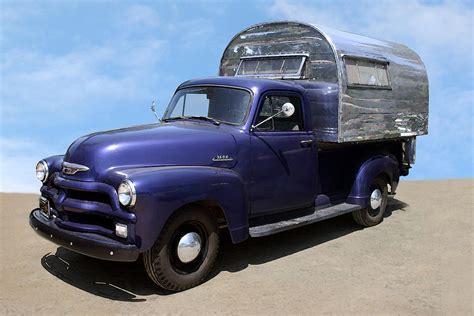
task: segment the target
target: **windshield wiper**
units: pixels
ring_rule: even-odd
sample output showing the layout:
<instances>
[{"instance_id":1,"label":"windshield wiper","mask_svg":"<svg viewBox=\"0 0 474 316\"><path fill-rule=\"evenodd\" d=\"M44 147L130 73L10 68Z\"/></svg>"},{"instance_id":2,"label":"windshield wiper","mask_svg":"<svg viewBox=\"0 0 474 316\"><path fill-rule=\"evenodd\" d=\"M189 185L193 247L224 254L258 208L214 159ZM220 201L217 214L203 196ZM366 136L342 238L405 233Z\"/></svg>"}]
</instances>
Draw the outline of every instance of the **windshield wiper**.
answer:
<instances>
[{"instance_id":1,"label":"windshield wiper","mask_svg":"<svg viewBox=\"0 0 474 316\"><path fill-rule=\"evenodd\" d=\"M194 119L203 120L208 121L215 125L219 126L220 124L221 123L213 118L205 116L190 116L187 118Z\"/></svg>"},{"instance_id":2,"label":"windshield wiper","mask_svg":"<svg viewBox=\"0 0 474 316\"><path fill-rule=\"evenodd\" d=\"M187 117L182 116L178 116L176 117L171 117L163 119L162 120L162 121L166 122L174 120L184 120L189 118Z\"/></svg>"},{"instance_id":3,"label":"windshield wiper","mask_svg":"<svg viewBox=\"0 0 474 316\"><path fill-rule=\"evenodd\" d=\"M219 126L220 124L220 122L210 117L204 116L178 116L176 117L172 117L163 119L162 121L166 122L174 120L184 120L191 119L200 120L204 120L210 122L215 125Z\"/></svg>"}]
</instances>

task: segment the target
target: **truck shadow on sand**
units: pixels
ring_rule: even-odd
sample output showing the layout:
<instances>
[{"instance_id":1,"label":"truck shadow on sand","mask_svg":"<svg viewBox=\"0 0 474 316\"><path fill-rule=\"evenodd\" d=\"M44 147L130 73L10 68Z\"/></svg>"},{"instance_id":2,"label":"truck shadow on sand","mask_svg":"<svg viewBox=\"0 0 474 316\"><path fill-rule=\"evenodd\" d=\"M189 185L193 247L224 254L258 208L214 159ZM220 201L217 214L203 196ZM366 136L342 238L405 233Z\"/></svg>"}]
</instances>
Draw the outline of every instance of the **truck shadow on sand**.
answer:
<instances>
[{"instance_id":1,"label":"truck shadow on sand","mask_svg":"<svg viewBox=\"0 0 474 316\"><path fill-rule=\"evenodd\" d=\"M113 300L135 302L141 302L146 301L145 296L154 295L169 295L173 293L159 290L148 277L142 264L141 260L131 263L112 262L99 260L81 255L59 246L54 254L49 253L42 257L41 264L47 271L61 280L75 287L94 295ZM361 228L352 221L350 213L342 216L266 237L249 239L241 244L233 245L227 232L221 232L221 251L215 267L208 279L212 279L222 271L237 272L242 270L251 265L263 264L275 260L347 235ZM409 205L396 199L390 199L385 217L389 217L394 211L403 210Z\"/></svg>"}]
</instances>

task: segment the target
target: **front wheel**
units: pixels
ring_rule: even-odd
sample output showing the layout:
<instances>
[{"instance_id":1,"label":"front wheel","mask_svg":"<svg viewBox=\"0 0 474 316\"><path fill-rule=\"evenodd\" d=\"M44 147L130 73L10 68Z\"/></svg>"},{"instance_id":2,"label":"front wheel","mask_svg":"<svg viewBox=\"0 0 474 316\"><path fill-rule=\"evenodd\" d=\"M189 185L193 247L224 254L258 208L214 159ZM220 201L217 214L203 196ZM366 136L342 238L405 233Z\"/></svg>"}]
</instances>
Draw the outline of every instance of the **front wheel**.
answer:
<instances>
[{"instance_id":1,"label":"front wheel","mask_svg":"<svg viewBox=\"0 0 474 316\"><path fill-rule=\"evenodd\" d=\"M219 243L219 233L216 219L202 209L194 207L190 207L179 211L171 217L163 229L158 239L152 247L144 253L143 258L145 268L150 278L160 287L172 291L182 291L195 286L203 282L211 270L214 264L218 253Z\"/></svg>"},{"instance_id":2,"label":"front wheel","mask_svg":"<svg viewBox=\"0 0 474 316\"><path fill-rule=\"evenodd\" d=\"M383 221L383 217L386 209L388 197L388 191L387 182L383 177L378 177L374 179L370 188L370 194L368 203L368 207L360 210L355 211L352 213L354 221L362 226L367 227L373 226L378 224Z\"/></svg>"}]
</instances>

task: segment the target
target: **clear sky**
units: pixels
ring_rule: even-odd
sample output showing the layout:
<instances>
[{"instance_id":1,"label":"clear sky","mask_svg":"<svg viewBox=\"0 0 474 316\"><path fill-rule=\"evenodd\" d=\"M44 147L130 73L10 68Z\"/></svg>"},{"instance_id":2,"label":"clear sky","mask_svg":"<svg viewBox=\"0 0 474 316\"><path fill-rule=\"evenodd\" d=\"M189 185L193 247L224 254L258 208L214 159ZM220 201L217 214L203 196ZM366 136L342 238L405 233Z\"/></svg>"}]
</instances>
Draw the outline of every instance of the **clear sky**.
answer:
<instances>
[{"instance_id":1,"label":"clear sky","mask_svg":"<svg viewBox=\"0 0 474 316\"><path fill-rule=\"evenodd\" d=\"M428 179L473 177L473 47L473 1L288 1L284 0L252 1L40 1L29 2L0 0L0 102L1 106L0 161L0 191L33 192L38 190L39 184L34 175L34 166L41 158L65 152L69 144L77 137L95 131L153 122L154 118L149 109L151 100L156 99L161 113L178 84L191 78L217 75L219 61L224 48L234 34L252 24L280 20L296 20L318 24L406 44L421 56L428 70L430 85L430 105L429 136L418 137L417 162L408 179Z\"/></svg>"}]
</instances>

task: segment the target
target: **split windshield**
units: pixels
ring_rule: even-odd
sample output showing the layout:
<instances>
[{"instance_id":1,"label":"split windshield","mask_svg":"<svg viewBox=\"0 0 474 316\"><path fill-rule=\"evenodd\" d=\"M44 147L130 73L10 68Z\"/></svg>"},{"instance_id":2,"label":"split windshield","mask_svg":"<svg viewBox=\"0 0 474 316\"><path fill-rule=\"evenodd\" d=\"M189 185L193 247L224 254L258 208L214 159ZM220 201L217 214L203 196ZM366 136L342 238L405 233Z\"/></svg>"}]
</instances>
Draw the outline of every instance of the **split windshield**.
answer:
<instances>
[{"instance_id":1,"label":"split windshield","mask_svg":"<svg viewBox=\"0 0 474 316\"><path fill-rule=\"evenodd\" d=\"M251 96L249 92L245 90L223 87L192 87L179 90L175 93L172 99L165 114L164 119L203 117L211 118L219 122L234 124L241 124L244 120L250 105Z\"/></svg>"}]
</instances>

